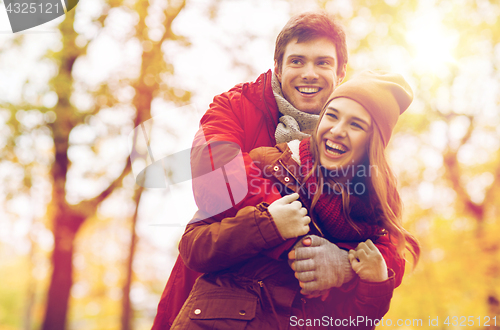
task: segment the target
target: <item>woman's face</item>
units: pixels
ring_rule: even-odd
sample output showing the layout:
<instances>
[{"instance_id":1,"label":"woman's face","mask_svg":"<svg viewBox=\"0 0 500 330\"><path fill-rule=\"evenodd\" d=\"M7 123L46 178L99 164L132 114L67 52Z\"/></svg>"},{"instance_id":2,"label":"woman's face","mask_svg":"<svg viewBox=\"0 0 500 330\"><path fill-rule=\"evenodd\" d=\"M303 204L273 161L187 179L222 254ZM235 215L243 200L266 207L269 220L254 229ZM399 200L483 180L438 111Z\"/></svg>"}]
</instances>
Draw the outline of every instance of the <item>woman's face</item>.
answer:
<instances>
[{"instance_id":1,"label":"woman's face","mask_svg":"<svg viewBox=\"0 0 500 330\"><path fill-rule=\"evenodd\" d=\"M372 120L370 115L364 108L364 107L355 101L347 98L336 98L329 103L325 112L319 124L316 136L319 150L321 165L330 170L336 170L341 177L346 173L348 177L352 176L353 167L361 163L365 156L372 126ZM354 168L355 174L358 169Z\"/></svg>"}]
</instances>

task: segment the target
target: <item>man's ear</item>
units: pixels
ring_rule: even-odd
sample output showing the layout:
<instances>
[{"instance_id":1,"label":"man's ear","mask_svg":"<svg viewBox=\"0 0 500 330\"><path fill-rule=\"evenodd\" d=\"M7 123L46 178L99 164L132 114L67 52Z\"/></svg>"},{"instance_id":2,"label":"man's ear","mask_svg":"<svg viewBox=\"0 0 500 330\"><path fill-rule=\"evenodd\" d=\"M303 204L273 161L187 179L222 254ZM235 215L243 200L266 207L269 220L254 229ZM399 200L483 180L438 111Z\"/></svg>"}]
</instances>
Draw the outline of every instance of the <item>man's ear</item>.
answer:
<instances>
[{"instance_id":1,"label":"man's ear","mask_svg":"<svg viewBox=\"0 0 500 330\"><path fill-rule=\"evenodd\" d=\"M340 73L337 77L337 86L339 86L345 78L346 74L346 70L347 64L346 62L343 66L343 67Z\"/></svg>"},{"instance_id":2,"label":"man's ear","mask_svg":"<svg viewBox=\"0 0 500 330\"><path fill-rule=\"evenodd\" d=\"M274 72L278 79L281 85L281 72L279 67L278 66L277 60L275 60L274 63Z\"/></svg>"}]
</instances>

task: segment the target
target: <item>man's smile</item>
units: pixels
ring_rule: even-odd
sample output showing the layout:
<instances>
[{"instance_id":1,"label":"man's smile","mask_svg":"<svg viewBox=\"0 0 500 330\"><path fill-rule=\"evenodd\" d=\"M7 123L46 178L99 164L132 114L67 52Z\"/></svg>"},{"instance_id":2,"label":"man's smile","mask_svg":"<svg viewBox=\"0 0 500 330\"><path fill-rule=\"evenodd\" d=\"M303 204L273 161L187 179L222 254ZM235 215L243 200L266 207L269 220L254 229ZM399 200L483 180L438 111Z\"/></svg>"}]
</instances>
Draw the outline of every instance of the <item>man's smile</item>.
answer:
<instances>
[{"instance_id":1,"label":"man's smile","mask_svg":"<svg viewBox=\"0 0 500 330\"><path fill-rule=\"evenodd\" d=\"M319 91L323 89L319 87L296 87L296 90L303 94L314 94L319 92Z\"/></svg>"}]
</instances>

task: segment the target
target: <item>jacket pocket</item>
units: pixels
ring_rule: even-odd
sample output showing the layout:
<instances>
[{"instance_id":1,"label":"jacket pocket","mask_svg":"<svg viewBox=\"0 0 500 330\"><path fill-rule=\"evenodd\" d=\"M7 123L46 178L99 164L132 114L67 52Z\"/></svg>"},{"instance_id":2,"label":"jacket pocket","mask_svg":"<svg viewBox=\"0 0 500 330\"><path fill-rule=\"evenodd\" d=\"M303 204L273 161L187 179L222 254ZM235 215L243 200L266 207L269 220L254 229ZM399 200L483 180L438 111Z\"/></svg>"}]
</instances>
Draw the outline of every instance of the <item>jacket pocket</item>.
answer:
<instances>
[{"instance_id":1,"label":"jacket pocket","mask_svg":"<svg viewBox=\"0 0 500 330\"><path fill-rule=\"evenodd\" d=\"M243 330L249 322L255 318L257 303L257 297L247 294L242 296L238 294L227 292L219 292L205 292L201 295L193 298L193 302L189 309L188 314L190 321L189 329L212 329L223 330L227 329L236 330Z\"/></svg>"}]
</instances>

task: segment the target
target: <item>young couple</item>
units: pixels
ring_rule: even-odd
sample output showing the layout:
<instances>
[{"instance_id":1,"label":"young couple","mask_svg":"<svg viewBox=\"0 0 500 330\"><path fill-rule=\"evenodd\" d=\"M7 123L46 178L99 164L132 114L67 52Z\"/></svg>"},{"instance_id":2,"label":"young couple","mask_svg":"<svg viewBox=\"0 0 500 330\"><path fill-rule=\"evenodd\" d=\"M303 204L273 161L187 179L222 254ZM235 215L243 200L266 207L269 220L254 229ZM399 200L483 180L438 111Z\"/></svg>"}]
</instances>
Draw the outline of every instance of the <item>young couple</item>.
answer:
<instances>
[{"instance_id":1,"label":"young couple","mask_svg":"<svg viewBox=\"0 0 500 330\"><path fill-rule=\"evenodd\" d=\"M269 71L258 78L256 82L242 84L216 97L201 121L200 134L209 144L222 141L235 143L242 149L249 191L245 199L231 209L210 218L198 216L187 227L179 246L182 259L177 260L159 305L153 329L278 329L334 327L347 324L356 328L370 328L387 312L393 289L400 284L404 270L403 249L408 248L417 261L419 253L418 243L401 225L401 203L392 172L386 161L384 151L399 116L412 102L412 91L401 76L384 72L363 72L337 88L345 76L347 57L344 31L324 13L305 13L292 18L282 30L276 41L274 74ZM200 211L209 209L218 196L207 184L193 188ZM338 170L353 165L356 172ZM352 323L358 316L366 323ZM192 287L199 274L189 269L204 273ZM364 189L348 189L354 185Z\"/></svg>"}]
</instances>

